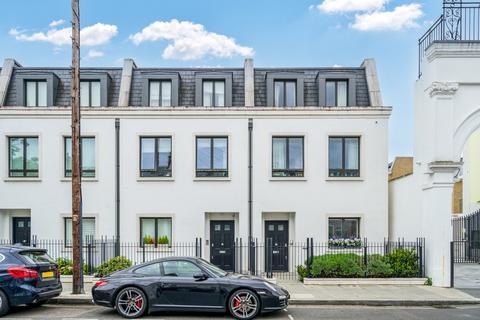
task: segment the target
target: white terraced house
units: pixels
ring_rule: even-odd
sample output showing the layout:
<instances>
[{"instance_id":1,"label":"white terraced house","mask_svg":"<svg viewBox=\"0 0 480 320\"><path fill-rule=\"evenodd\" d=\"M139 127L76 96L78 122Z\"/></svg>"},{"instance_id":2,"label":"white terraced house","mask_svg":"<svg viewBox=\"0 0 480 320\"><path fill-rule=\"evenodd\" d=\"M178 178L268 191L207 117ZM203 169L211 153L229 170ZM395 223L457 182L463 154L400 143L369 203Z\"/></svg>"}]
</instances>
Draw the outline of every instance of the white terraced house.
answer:
<instances>
[{"instance_id":1,"label":"white terraced house","mask_svg":"<svg viewBox=\"0 0 480 320\"><path fill-rule=\"evenodd\" d=\"M271 238L275 244L282 246L312 238L317 241L342 238L381 241L388 237L388 121L392 109L382 104L374 59L367 59L358 67L324 68L254 68L252 59L247 59L243 68L138 68L132 59L126 59L123 68L81 68L82 141L81 156L82 172L83 230L84 238L119 237L121 242L160 244L190 242L202 237L203 256L228 269L233 263L234 255L225 248L236 239L264 241ZM13 59L5 59L0 79L0 239L29 244L32 238L62 240L67 248L71 238L71 211L70 68L23 67ZM275 271L287 268L289 258L287 253L273 262Z\"/></svg>"}]
</instances>

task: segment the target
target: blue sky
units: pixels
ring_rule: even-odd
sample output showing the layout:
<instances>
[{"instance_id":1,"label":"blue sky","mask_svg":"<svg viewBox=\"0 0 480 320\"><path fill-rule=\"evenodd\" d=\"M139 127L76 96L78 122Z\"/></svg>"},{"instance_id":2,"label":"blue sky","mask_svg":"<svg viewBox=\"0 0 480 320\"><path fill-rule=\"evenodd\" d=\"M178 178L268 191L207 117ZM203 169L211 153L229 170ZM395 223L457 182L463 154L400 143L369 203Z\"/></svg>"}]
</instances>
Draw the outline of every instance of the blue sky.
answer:
<instances>
[{"instance_id":1,"label":"blue sky","mask_svg":"<svg viewBox=\"0 0 480 320\"><path fill-rule=\"evenodd\" d=\"M244 56L253 55L257 67L282 66L359 66L365 57L376 58L384 104L395 107L390 122L390 157L412 154L412 117L413 88L417 73L417 39L441 13L441 0L246 0L242 1L212 0L81 0L81 27L89 27L81 37L89 45L82 45L82 66L120 66L123 58L132 57L139 66L242 66ZM67 37L70 18L70 0L16 0L2 2L2 18L0 22L0 58L13 57L25 66L69 66L70 50Z\"/></svg>"}]
</instances>

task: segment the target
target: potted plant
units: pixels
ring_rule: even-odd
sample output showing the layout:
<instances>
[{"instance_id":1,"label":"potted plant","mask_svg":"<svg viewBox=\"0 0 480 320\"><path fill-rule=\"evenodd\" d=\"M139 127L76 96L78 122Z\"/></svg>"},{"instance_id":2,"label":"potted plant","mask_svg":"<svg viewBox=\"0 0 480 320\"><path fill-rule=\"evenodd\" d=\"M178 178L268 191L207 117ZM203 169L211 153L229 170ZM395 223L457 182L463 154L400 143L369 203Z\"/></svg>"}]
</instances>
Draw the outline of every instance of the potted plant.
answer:
<instances>
[{"instance_id":1,"label":"potted plant","mask_svg":"<svg viewBox=\"0 0 480 320\"><path fill-rule=\"evenodd\" d=\"M155 241L152 236L148 235L147 235L143 237L143 245L154 245L155 243Z\"/></svg>"},{"instance_id":2,"label":"potted plant","mask_svg":"<svg viewBox=\"0 0 480 320\"><path fill-rule=\"evenodd\" d=\"M362 245L362 240L360 239L344 239L338 238L336 239L329 239L328 244L329 248L360 248Z\"/></svg>"},{"instance_id":3,"label":"potted plant","mask_svg":"<svg viewBox=\"0 0 480 320\"><path fill-rule=\"evenodd\" d=\"M157 243L160 245L165 246L169 245L169 240L168 236L164 235L166 236L163 236L159 237Z\"/></svg>"}]
</instances>

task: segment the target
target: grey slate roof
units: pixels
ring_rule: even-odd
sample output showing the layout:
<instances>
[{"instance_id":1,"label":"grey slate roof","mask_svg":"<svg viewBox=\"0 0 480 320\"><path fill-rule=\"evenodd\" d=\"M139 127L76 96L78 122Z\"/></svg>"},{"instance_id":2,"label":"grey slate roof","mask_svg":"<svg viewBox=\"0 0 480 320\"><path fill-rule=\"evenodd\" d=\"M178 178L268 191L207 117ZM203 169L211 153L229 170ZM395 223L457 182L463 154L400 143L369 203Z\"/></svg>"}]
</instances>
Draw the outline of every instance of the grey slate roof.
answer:
<instances>
[{"instance_id":1,"label":"grey slate roof","mask_svg":"<svg viewBox=\"0 0 480 320\"><path fill-rule=\"evenodd\" d=\"M290 72L303 73L304 79L304 106L318 106L319 93L317 79L319 74L328 78L328 74L345 73L353 75L356 80L356 101L355 106L370 106L369 95L365 72L364 68L255 68L254 86L255 90L255 106L266 106L267 100L266 73L271 72ZM244 69L238 68L135 68L133 73L130 97L130 106L142 106L142 72L177 72L180 77L180 83L179 106L195 106L195 73L219 72L232 74L232 106L237 107L244 106ZM54 101L56 106L68 106L70 102L70 68L37 68L15 67L10 83L5 106L17 106L16 87L16 78L18 74L39 73L53 72L59 79L57 94ZM82 68L80 72L97 73L108 73L111 79L108 101L108 106L117 106L122 72L122 68Z\"/></svg>"}]
</instances>

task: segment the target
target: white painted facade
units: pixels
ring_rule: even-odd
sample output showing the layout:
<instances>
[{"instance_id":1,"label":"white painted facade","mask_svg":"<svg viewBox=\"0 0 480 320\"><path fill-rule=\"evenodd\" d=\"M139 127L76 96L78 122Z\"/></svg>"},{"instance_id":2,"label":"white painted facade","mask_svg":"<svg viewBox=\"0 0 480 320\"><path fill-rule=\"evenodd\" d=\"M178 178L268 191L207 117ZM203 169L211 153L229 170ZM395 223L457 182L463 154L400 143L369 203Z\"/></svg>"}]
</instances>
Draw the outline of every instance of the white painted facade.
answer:
<instances>
[{"instance_id":1,"label":"white painted facade","mask_svg":"<svg viewBox=\"0 0 480 320\"><path fill-rule=\"evenodd\" d=\"M388 236L388 188L387 184L388 120L391 108L348 108L328 109L302 108L297 110L259 109L242 109L214 110L177 108L172 110L128 107L121 110L103 108L83 111L82 134L96 137L96 178L83 180L83 217L96 217L96 236L113 236L115 232L115 118L120 118L121 210L121 241L140 241L139 217L173 217L172 242L193 241L195 237L209 238L209 219L235 220L235 236L246 239L248 235L248 118L253 118L253 236L263 240L264 220L289 220L289 241L305 241L305 237L313 237L317 241L328 241L328 217L360 217L360 235L372 241L381 241ZM68 179L63 178L63 135L69 135L69 110L54 108L43 109L5 108L0 110L0 150L7 150L7 136L12 135L39 135L40 178L24 179L8 178L8 158L5 151L0 158L0 239L11 238L11 219L13 215L31 215L31 233L41 239L64 239L64 217L70 216L71 186ZM195 135L226 135L229 139L229 178L195 179ZM173 176L169 178L139 178L139 135L158 135L173 136ZM271 178L272 135L304 135L305 178ZM328 178L328 136L338 134L361 136L361 178Z\"/></svg>"},{"instance_id":2,"label":"white painted facade","mask_svg":"<svg viewBox=\"0 0 480 320\"><path fill-rule=\"evenodd\" d=\"M392 108L383 106L374 61L367 58L360 68L333 69L327 72L323 69L261 70L253 69L253 60L247 59L243 70L230 71L234 76L236 101L243 101L246 106L222 107L177 106L173 107L147 107L143 105L128 105L132 100L133 74L143 80L152 75L151 70L137 70L134 61L127 59L121 74L118 103L110 107L82 108L82 136L95 137L95 177L82 179L83 217L94 218L95 237L115 237L117 224L116 195L116 123L119 122L119 211L120 241L133 251L126 254L141 255L140 242L145 239L142 234L142 218L169 218L161 221L171 221L171 232L168 242L176 244L195 243L197 237L202 239L204 257L211 257L209 241L214 241L211 232L222 223L212 221L225 221L221 231L226 240L233 236L247 243L251 225L251 235L260 244L265 242L267 228L274 227L282 245L306 242L307 236L317 242L327 242L329 238L329 218L346 218L348 223L358 223L359 228L351 232L371 242L381 242L388 237L388 122ZM13 241L20 229L19 217L30 217L31 227L30 234L40 240L53 239L66 241L68 233L65 219L71 216L71 182L64 177L64 137L70 135L70 110L65 107L25 107L4 103L8 94L0 95L0 151L0 196L0 240ZM266 80L276 76L287 80L294 75L303 91L303 77L308 78L308 86L318 86L318 94L312 94L311 87L303 92L311 105L284 108L266 107L257 102L256 90L271 90ZM228 177L198 178L196 170L196 136L220 136L228 138ZM172 140L172 177L140 177L140 137L169 136ZM272 177L272 140L274 136L303 137L303 177ZM11 178L9 170L8 137L38 136L39 178ZM329 174L329 140L330 136L359 138L359 153L352 152L354 159L359 165L359 176L331 178ZM348 83L348 106L323 107L319 93L326 90L326 82L329 76ZM184 85L197 102L202 82L191 75L198 71L202 76L218 76L219 70L183 70ZM5 91L15 68L22 68L13 60L7 59L1 72L0 93ZM253 124L252 137L251 221L249 197L249 122ZM137 78L136 97L145 98L145 83L140 91ZM303 96L295 91L296 102ZM225 85L227 95L234 91ZM355 98L357 90L364 100ZM21 101L18 96L8 101ZM156 73L165 77L165 70ZM363 82L356 88L358 78ZM303 260L300 252L295 258ZM177 247L175 253L182 254Z\"/></svg>"},{"instance_id":3,"label":"white painted facade","mask_svg":"<svg viewBox=\"0 0 480 320\"><path fill-rule=\"evenodd\" d=\"M421 228L421 224L415 222L418 222L421 216L421 210L418 205L419 201L414 198L419 196L419 194L413 191L415 179L413 175L408 175L389 182L389 234L390 240L404 239L416 239L422 235Z\"/></svg>"}]
</instances>

